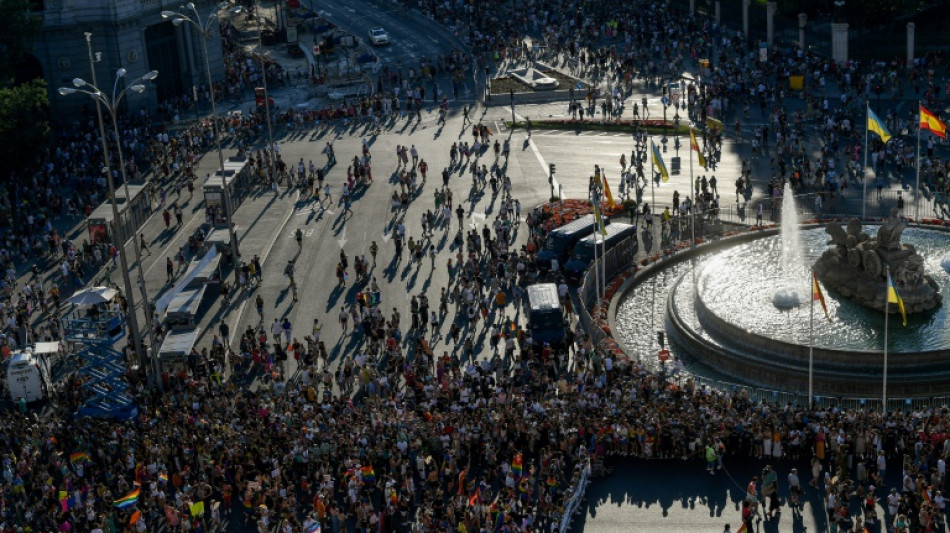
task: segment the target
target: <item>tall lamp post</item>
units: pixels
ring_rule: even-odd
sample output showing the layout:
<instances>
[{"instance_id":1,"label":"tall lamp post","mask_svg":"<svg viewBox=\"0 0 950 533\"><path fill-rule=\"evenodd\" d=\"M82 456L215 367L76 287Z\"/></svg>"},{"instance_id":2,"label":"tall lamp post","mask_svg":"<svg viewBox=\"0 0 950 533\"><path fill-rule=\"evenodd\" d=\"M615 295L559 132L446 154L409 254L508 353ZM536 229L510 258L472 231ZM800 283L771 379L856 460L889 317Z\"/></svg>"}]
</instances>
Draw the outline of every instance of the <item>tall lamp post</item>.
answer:
<instances>
[{"instance_id":1,"label":"tall lamp post","mask_svg":"<svg viewBox=\"0 0 950 533\"><path fill-rule=\"evenodd\" d=\"M224 158L221 146L220 133L214 90L210 67L207 43L210 38L210 33L213 23L217 21L217 11L228 6L226 2L217 5L215 9L204 18L200 16L194 3L190 2L180 7L180 11L163 10L160 15L166 19L170 19L176 27L186 22L196 28L202 39L205 68L211 101L213 130L219 162L219 171L221 175L226 221L229 231L231 244L235 260L240 256L238 239L232 221L232 205L226 177L224 170ZM184 14L185 10L189 11L194 15Z\"/></svg>"},{"instance_id":2,"label":"tall lamp post","mask_svg":"<svg viewBox=\"0 0 950 533\"><path fill-rule=\"evenodd\" d=\"M134 293L129 275L128 263L124 246L125 236L120 235L120 221L119 212L115 197L115 189L112 170L109 166L111 159L105 133L105 127L102 114L103 105L109 111L118 141L118 130L116 120L116 111L122 99L129 90L138 93L144 92L146 86L141 82L153 80L158 76L158 71L151 71L136 79L127 87L117 94L118 83L125 75L125 69L119 69L111 98L96 87L96 80L93 55L91 47L91 33L86 31L85 35L89 57L93 84L79 78L72 79L74 87L62 87L58 89L59 94L64 96L80 93L95 99L105 164L104 171L106 175L113 216L113 236L117 245L126 297L131 311L127 317L130 326L133 345L141 365L146 363L146 357L142 350L142 344L139 338L140 333L137 322ZM142 284L146 318L147 324L151 322L150 310L147 301L147 293L144 289L144 279L141 272L141 262L139 258L138 266ZM150 336L153 352L153 370L157 356L153 328L149 326ZM125 171L120 142L119 147L120 167L125 181ZM138 257L138 243L134 235L132 235Z\"/></svg>"}]
</instances>

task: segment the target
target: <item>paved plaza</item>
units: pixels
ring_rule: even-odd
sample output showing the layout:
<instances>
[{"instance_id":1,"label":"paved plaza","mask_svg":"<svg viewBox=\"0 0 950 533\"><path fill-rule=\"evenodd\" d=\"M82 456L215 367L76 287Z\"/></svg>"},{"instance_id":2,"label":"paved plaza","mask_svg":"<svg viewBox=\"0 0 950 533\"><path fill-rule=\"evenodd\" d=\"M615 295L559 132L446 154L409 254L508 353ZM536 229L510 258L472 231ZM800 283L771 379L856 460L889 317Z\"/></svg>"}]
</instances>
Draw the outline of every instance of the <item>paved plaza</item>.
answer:
<instances>
[{"instance_id":1,"label":"paved plaza","mask_svg":"<svg viewBox=\"0 0 950 533\"><path fill-rule=\"evenodd\" d=\"M369 27L386 27L393 45L378 50L381 62L399 74L436 58L466 57L454 74L444 71L418 82L428 94L416 112L304 121L274 120L272 146L262 125L244 142L240 124L224 137L224 156L259 156L273 147L288 167L321 168L325 190L284 178L273 186L264 165L231 215L241 256L225 267L230 293L212 298L201 309L194 352L180 361L162 361L163 373L133 385L143 415L133 422L70 420L80 396L73 365L57 366L56 398L28 409L7 405L0 432L5 446L0 531L212 531L278 533L385 531L514 531L669 532L740 530L750 480L762 513L769 511L763 478L775 478L782 513L766 519L746 517L756 533L832 531L845 522L862 532L891 532L890 490L903 494L902 514L942 500L950 421L946 410L884 414L875 411L815 410L746 398L733 391L698 390L653 373L638 360L653 355L645 350L624 363L593 352L576 315L570 315L571 347L521 346L529 320L520 294L532 281L564 281L543 268L535 272L533 253L545 231L534 209L552 198L587 199L596 164L619 198L621 163L637 156L633 133L580 126L575 130L545 129L539 122L572 117L569 101L512 105L482 101L487 77L502 75L521 62L510 44L496 61L475 9L451 17L434 1L412 10L397 2L311 0L312 11L361 38ZM694 192L695 178L717 176L722 219L737 227L752 226L760 203L770 218L773 197L784 180L774 130L760 149L752 140L777 119L777 110L796 118L797 152L817 166L831 160L845 177L852 147L863 143L864 125L831 134L826 121L835 114L863 121L863 107L840 103L858 90L833 78L802 93L763 87L752 103L774 96L768 105L741 106L742 95L722 117L725 131L714 169L700 169L686 137L671 135L661 157L682 162L670 179L626 194L656 214ZM188 240L208 219L202 190L189 195L181 172L156 191L151 215L124 245L135 281L139 265L152 302L171 290L197 255ZM936 179L915 206L915 169L887 162L886 170L867 178L867 196L858 176L822 204L813 198L827 184L818 178L800 185L802 218L885 215L901 201L904 216L938 217L941 209ZM645 100L650 118L664 116L664 89L652 77L704 80L697 58L686 54L671 66L636 68L619 119L633 119L632 103ZM61 273L59 259L19 259L12 292L37 281L61 287L63 299L78 290ZM276 116L340 105L297 83L272 87ZM917 114L916 89L907 85L872 101L875 110L899 123ZM647 226L642 214L620 213L613 220L641 224L638 260L656 252L662 225ZM62 215L51 221L63 238L78 244L89 237L83 215ZM485 127L488 135L484 153L461 164L452 151ZM214 146L206 143L192 166L198 184L219 166ZM121 272L105 261L83 281L122 287ZM584 69L577 76L606 91L626 67L614 60L611 82ZM219 104L221 112L254 111L250 92ZM670 15L644 7L631 27L671 21ZM869 513L862 496L873 483L876 498L869 507L880 518L865 529L855 519ZM353 166L370 167L372 182L345 190ZM788 475L794 467L802 483L801 505L793 513ZM526 18L504 26L514 35L546 33ZM258 259L261 279L241 284L241 264ZM717 41L712 50L739 65L745 56ZM592 54L624 42L584 38ZM181 118L168 128L173 136L201 129ZM939 166L950 154L946 141L938 141L931 159ZM175 201L183 211L180 224L161 216ZM377 86L388 95L401 85L380 74ZM695 19L691 24L719 37L727 30ZM570 52L564 49L546 59L567 68ZM52 316L44 311L27 318L39 330ZM945 521L937 520L911 531L944 531ZM301 67L273 48L289 73ZM475 162L489 173L480 183L469 167ZM901 142L910 143L917 133L894 129ZM495 156L495 142L510 145L510 155ZM400 176L413 169L419 173L408 188ZM581 306L572 282L564 299ZM168 388L161 394L145 385L159 380ZM357 279L356 262L366 259L365 277ZM662 146L663 133L652 133L645 141ZM788 451L770 456L773 438ZM408 204L396 207L392 199L405 191ZM748 170L740 196L733 183ZM653 35L665 47L678 37ZM137 308L138 324L146 324L146 310ZM781 71L757 80L784 80ZM431 314L417 312L424 296ZM535 121L532 131L511 122ZM912 521L939 517L922 511ZM117 500L135 494L130 508ZM945 97L936 111L947 117ZM591 474L585 493L575 490ZM943 69L933 83L947 83ZM827 113L813 108L827 99ZM689 99L696 119L699 100ZM453 201L443 217L446 193ZM159 183L157 168L146 176Z\"/></svg>"}]
</instances>

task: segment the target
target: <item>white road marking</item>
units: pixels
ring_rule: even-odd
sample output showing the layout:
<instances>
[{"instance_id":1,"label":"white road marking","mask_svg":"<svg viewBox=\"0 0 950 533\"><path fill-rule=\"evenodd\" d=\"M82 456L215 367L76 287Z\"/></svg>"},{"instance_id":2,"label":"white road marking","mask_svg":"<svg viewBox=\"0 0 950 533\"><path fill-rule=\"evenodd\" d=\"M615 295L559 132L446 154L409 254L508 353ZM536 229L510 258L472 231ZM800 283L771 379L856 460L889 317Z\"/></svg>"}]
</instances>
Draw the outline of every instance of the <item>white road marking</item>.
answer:
<instances>
[{"instance_id":1,"label":"white road marking","mask_svg":"<svg viewBox=\"0 0 950 533\"><path fill-rule=\"evenodd\" d=\"M534 142L532 142L526 135L525 139L528 140L529 144L541 167L543 175L548 176L549 172L549 167L540 153ZM552 180L553 188L556 192L559 188L559 184L556 178Z\"/></svg>"}]
</instances>

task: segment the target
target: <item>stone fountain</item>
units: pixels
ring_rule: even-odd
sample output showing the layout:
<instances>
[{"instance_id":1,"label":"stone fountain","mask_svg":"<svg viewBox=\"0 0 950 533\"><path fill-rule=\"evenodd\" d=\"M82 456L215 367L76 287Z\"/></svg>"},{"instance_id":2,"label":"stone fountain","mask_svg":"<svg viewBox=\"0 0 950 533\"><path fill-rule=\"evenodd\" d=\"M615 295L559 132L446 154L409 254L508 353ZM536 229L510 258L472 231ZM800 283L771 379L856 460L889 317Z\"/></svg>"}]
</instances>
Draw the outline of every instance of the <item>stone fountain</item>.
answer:
<instances>
[{"instance_id":1,"label":"stone fountain","mask_svg":"<svg viewBox=\"0 0 950 533\"><path fill-rule=\"evenodd\" d=\"M851 219L844 230L836 221L826 224L826 232L831 236L834 247L825 251L814 265L815 273L822 283L841 296L869 308L884 312L886 300L886 279L885 268L889 267L892 278L908 314L927 312L939 306L942 299L940 289L931 276L925 274L924 261L913 245L899 242L906 225L894 209L887 220L882 223L875 237L865 233L859 220ZM896 306L891 306L890 311L897 312Z\"/></svg>"}]
</instances>

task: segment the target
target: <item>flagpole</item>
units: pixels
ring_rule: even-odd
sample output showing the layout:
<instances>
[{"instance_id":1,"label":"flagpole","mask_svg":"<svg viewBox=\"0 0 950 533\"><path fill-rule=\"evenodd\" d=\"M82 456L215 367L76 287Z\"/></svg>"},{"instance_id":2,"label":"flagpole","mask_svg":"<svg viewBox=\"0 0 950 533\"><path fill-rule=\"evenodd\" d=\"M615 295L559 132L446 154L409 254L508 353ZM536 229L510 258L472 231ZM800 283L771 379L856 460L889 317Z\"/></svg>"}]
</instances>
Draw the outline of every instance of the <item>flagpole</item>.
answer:
<instances>
[{"instance_id":1,"label":"flagpole","mask_svg":"<svg viewBox=\"0 0 950 533\"><path fill-rule=\"evenodd\" d=\"M810 409L812 405L813 393L813 359L814 337L813 331L814 329L814 303L815 299L814 288L817 281L813 270L812 274L813 294L811 299L810 312L809 345L808 385L808 408Z\"/></svg>"},{"instance_id":2,"label":"flagpole","mask_svg":"<svg viewBox=\"0 0 950 533\"><path fill-rule=\"evenodd\" d=\"M601 225L594 219L594 291L597 295L597 300L600 301L600 268L597 267L597 239L599 238L603 239L605 237L601 233L602 229ZM591 199L594 203L594 209L600 214L600 207L597 206L597 191L595 190L591 196ZM603 220L603 214L601 214L599 218Z\"/></svg>"},{"instance_id":3,"label":"flagpole","mask_svg":"<svg viewBox=\"0 0 950 533\"><path fill-rule=\"evenodd\" d=\"M869 127L868 129L869 121L869 104L866 99L866 114L865 129L864 158L861 175L863 183L862 214L862 219L866 221L867 193L867 172L866 174L868 155L868 139Z\"/></svg>"},{"instance_id":4,"label":"flagpole","mask_svg":"<svg viewBox=\"0 0 950 533\"><path fill-rule=\"evenodd\" d=\"M920 115L920 109L921 105L919 100L918 103L918 118L917 123L918 127L917 136L917 150L916 165L915 196L914 198L915 202L915 221L920 225L919 214L919 191L920 169L921 160L920 157L920 142L921 138Z\"/></svg>"},{"instance_id":5,"label":"flagpole","mask_svg":"<svg viewBox=\"0 0 950 533\"><path fill-rule=\"evenodd\" d=\"M691 235L690 249L694 248L696 244L695 231L695 216L694 212L695 198L694 198L689 210ZM689 187L692 188L694 181L692 158L691 153L689 158L690 176ZM695 257L691 257L691 267L692 279L695 287L696 282L695 261ZM692 141L694 137L691 129L691 144L690 151L692 151Z\"/></svg>"},{"instance_id":6,"label":"flagpole","mask_svg":"<svg viewBox=\"0 0 950 533\"><path fill-rule=\"evenodd\" d=\"M601 296L604 297L606 293L606 274L605 261L604 261L606 253L606 237L605 235L604 249L601 255ZM606 200L607 187L608 189L606 174L606 166L602 164L601 170L602 184L602 198ZM603 218L604 214L602 211L602 225L603 223Z\"/></svg>"},{"instance_id":7,"label":"flagpole","mask_svg":"<svg viewBox=\"0 0 950 533\"><path fill-rule=\"evenodd\" d=\"M653 172L651 172L651 206L650 210L651 220L655 221L655 213L656 209L655 196L655 176ZM651 140L651 155L656 160L655 151L655 146ZM651 227L651 236L655 242L655 239L656 234L654 228L655 227Z\"/></svg>"},{"instance_id":8,"label":"flagpole","mask_svg":"<svg viewBox=\"0 0 950 533\"><path fill-rule=\"evenodd\" d=\"M886 287L885 294L885 314L884 337L884 351L883 372L882 405L882 412L886 417L887 409L886 405L887 395L888 358L888 335L889 313L889 287ZM890 283L889 269L889 265L885 265L888 283Z\"/></svg>"}]
</instances>

